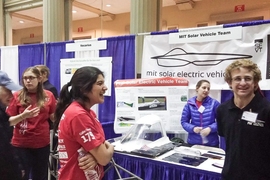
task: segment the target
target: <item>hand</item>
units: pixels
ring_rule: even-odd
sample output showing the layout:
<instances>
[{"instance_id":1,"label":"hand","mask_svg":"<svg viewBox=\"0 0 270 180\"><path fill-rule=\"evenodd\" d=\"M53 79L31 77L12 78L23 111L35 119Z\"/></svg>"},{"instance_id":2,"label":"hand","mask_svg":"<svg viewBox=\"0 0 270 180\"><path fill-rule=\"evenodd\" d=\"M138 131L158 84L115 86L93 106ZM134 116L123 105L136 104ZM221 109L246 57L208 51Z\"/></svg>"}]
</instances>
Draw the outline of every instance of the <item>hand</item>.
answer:
<instances>
[{"instance_id":1,"label":"hand","mask_svg":"<svg viewBox=\"0 0 270 180\"><path fill-rule=\"evenodd\" d=\"M113 146L110 142L106 141L105 140L104 144L106 148L107 149L111 149L113 153L114 149L114 144Z\"/></svg>"},{"instance_id":2,"label":"hand","mask_svg":"<svg viewBox=\"0 0 270 180\"><path fill-rule=\"evenodd\" d=\"M97 164L97 162L92 154L88 153L86 153L84 157L83 157L78 160L79 162L79 164L78 164L80 168L80 169L84 170L89 169L94 169Z\"/></svg>"},{"instance_id":3,"label":"hand","mask_svg":"<svg viewBox=\"0 0 270 180\"><path fill-rule=\"evenodd\" d=\"M24 119L29 118L35 117L38 116L38 115L40 111L41 110L37 107L36 107L32 109L30 109L32 105L29 105L24 111L22 114L22 116Z\"/></svg>"},{"instance_id":4,"label":"hand","mask_svg":"<svg viewBox=\"0 0 270 180\"><path fill-rule=\"evenodd\" d=\"M107 141L105 141L104 144L107 149L110 148L108 147L112 145Z\"/></svg>"},{"instance_id":5,"label":"hand","mask_svg":"<svg viewBox=\"0 0 270 180\"><path fill-rule=\"evenodd\" d=\"M196 127L192 130L196 133L199 134L201 132L202 128L203 127Z\"/></svg>"},{"instance_id":6,"label":"hand","mask_svg":"<svg viewBox=\"0 0 270 180\"><path fill-rule=\"evenodd\" d=\"M21 170L22 175L22 179L25 175L25 170Z\"/></svg>"},{"instance_id":7,"label":"hand","mask_svg":"<svg viewBox=\"0 0 270 180\"><path fill-rule=\"evenodd\" d=\"M201 135L205 137L208 136L211 131L211 128L209 127L202 129L200 132Z\"/></svg>"}]
</instances>

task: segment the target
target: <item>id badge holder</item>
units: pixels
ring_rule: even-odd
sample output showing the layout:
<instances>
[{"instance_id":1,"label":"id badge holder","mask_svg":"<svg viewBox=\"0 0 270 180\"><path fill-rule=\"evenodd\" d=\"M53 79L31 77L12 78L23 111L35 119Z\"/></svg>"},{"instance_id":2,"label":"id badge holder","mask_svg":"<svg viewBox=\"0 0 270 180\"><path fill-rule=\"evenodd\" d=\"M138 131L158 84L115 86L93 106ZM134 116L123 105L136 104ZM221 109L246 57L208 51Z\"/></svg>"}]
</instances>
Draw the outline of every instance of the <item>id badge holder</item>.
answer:
<instances>
[{"instance_id":1,"label":"id badge holder","mask_svg":"<svg viewBox=\"0 0 270 180\"><path fill-rule=\"evenodd\" d=\"M251 112L247 111L244 111L242 115L241 119L244 120L251 122L256 122L258 114L258 113Z\"/></svg>"}]
</instances>

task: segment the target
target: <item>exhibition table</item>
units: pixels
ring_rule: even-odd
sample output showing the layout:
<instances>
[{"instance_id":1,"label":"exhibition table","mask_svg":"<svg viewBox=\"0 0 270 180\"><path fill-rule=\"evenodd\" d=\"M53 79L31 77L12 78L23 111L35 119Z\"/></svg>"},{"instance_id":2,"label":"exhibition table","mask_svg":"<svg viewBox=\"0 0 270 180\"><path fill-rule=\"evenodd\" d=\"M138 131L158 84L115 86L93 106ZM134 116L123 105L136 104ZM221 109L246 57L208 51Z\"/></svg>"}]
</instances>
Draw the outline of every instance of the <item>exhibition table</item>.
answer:
<instances>
[{"instance_id":1,"label":"exhibition table","mask_svg":"<svg viewBox=\"0 0 270 180\"><path fill-rule=\"evenodd\" d=\"M149 158L130 154L119 152L114 152L113 158L116 164L122 167L136 175L142 179L147 180L207 180L221 180L221 170L223 169L213 166L213 163L219 163L220 160L210 158L205 161L198 166L193 166L161 160L165 157L175 152L172 150L158 157L154 158ZM119 177L114 168L111 168L105 173L104 180L108 180L119 179ZM121 170L119 170L122 178L132 177L129 174ZM104 168L108 168L108 166Z\"/></svg>"}]
</instances>

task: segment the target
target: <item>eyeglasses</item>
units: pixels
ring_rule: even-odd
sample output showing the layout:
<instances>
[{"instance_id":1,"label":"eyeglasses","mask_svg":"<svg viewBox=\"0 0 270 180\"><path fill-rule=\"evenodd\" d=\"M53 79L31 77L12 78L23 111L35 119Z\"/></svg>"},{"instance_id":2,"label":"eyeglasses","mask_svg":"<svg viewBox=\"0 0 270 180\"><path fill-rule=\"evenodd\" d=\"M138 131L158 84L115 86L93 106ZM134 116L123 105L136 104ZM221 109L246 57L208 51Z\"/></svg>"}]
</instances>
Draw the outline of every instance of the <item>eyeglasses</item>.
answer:
<instances>
[{"instance_id":1,"label":"eyeglasses","mask_svg":"<svg viewBox=\"0 0 270 180\"><path fill-rule=\"evenodd\" d=\"M243 79L245 82L246 83L251 83L253 80L253 78L249 76L244 76L246 77L236 77L232 78L232 82L233 81L237 83L240 83Z\"/></svg>"},{"instance_id":2,"label":"eyeglasses","mask_svg":"<svg viewBox=\"0 0 270 180\"><path fill-rule=\"evenodd\" d=\"M36 78L38 77L30 76L25 76L24 75L23 80L27 81L29 79L31 81Z\"/></svg>"}]
</instances>

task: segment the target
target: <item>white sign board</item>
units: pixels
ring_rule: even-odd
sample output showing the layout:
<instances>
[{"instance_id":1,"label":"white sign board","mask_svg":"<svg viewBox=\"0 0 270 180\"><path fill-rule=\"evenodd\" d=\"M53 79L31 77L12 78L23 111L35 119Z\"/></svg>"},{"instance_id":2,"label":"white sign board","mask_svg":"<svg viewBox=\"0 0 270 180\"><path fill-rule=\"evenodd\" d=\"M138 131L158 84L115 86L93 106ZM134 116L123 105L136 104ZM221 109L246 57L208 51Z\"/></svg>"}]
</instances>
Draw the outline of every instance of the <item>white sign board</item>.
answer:
<instances>
[{"instance_id":1,"label":"white sign board","mask_svg":"<svg viewBox=\"0 0 270 180\"><path fill-rule=\"evenodd\" d=\"M231 63L237 59L250 59L259 65L262 75L262 79L259 84L262 90L266 90L270 89L270 55L269 51L270 47L270 24L263 24L254 26L226 28L220 27L211 29L199 28L188 31L182 31L178 33L172 33L164 35L149 35L144 38L144 42L142 64L142 78L176 77L186 78L189 82L190 89L195 89L196 83L202 79L206 79L210 81L212 90L230 89L228 85L224 80L224 76L225 68Z\"/></svg>"},{"instance_id":2,"label":"white sign board","mask_svg":"<svg viewBox=\"0 0 270 180\"><path fill-rule=\"evenodd\" d=\"M61 59L60 69L61 83L61 87L70 81L72 76L78 68L85 66L92 66L98 68L104 73L105 79L105 85L106 85L108 89L105 94L106 96L110 96L111 94L112 74L112 57L93 57L91 58L77 58Z\"/></svg>"},{"instance_id":3,"label":"white sign board","mask_svg":"<svg viewBox=\"0 0 270 180\"><path fill-rule=\"evenodd\" d=\"M66 52L81 51L98 50L102 50L107 49L107 42L106 40L100 41L92 40L89 40L85 41L80 41L73 43L67 43L66 46Z\"/></svg>"},{"instance_id":4,"label":"white sign board","mask_svg":"<svg viewBox=\"0 0 270 180\"><path fill-rule=\"evenodd\" d=\"M114 128L115 133L123 133L127 131L136 121L142 117L147 115L154 114L160 117L164 126L166 131L172 131L176 133L180 133L185 132L182 127L180 121L181 116L183 107L187 103L188 95L188 81L183 78L173 78L168 77L164 78L136 79L123 80L119 80L115 81L114 86L115 86L116 108Z\"/></svg>"}]
</instances>

